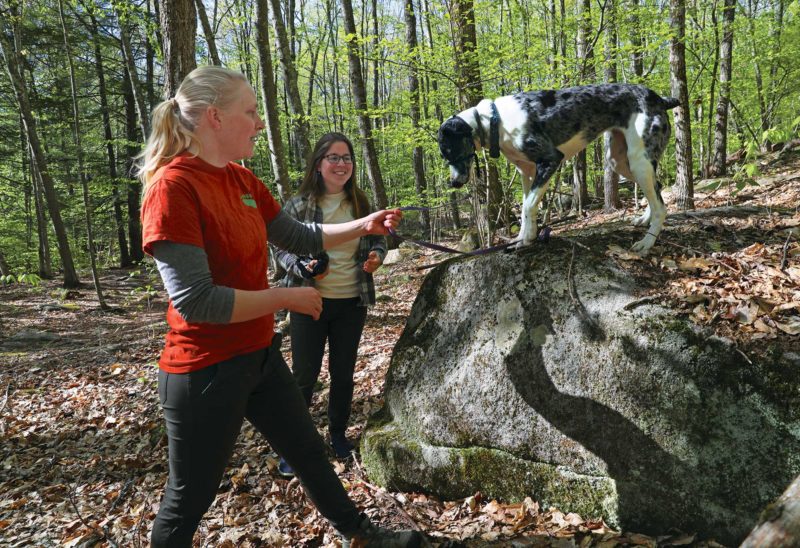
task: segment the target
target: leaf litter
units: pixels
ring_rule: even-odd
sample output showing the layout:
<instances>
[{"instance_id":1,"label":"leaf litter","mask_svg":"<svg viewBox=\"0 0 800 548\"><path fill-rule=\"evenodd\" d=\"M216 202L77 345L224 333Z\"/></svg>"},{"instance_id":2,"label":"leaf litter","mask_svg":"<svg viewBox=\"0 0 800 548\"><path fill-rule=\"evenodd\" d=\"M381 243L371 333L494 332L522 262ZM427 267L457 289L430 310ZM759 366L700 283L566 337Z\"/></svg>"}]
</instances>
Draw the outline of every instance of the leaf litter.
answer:
<instances>
[{"instance_id":1,"label":"leaf litter","mask_svg":"<svg viewBox=\"0 0 800 548\"><path fill-rule=\"evenodd\" d=\"M143 265L138 271L108 269L100 279L115 313L102 315L89 288L64 293L54 281L33 289L18 285L0 287L0 531L1 546L145 546L166 478L166 439L157 399L155 362L163 342L166 297L154 268ZM669 225L647 258L628 252L631 241L610 241L601 250L627 268L653 277L652 290L641 299L668 302L694 321L753 349L764 338L797 349L800 330L800 213L800 161L795 154L790 165L759 188L733 195L715 191L710 197L698 196L697 208L757 205L769 211L757 215L689 219ZM442 500L430 495L392 491L369 483L357 457L333 465L357 505L377 522L392 527L424 530L435 546L570 546L574 547L663 546L721 546L685 532L656 537L612 529L600 519L541 507L532 497L516 503L485 499L480 492L461 500ZM195 546L245 547L268 546L338 546L338 536L307 500L298 481L276 475L277 457L251 426L245 424L217 496L195 535ZM355 374L356 386L349 437L359 439L368 416L383 406L383 385L391 354L425 273L421 268L445 257L417 249L410 259L383 268L376 277L380 299L368 317ZM322 433L326 432L327 373L324 367L311 412ZM562 227L554 234L616 220L621 213L594 213L589 218ZM702 226L702 233L683 230L682 223ZM290 362L287 340L283 352Z\"/></svg>"}]
</instances>

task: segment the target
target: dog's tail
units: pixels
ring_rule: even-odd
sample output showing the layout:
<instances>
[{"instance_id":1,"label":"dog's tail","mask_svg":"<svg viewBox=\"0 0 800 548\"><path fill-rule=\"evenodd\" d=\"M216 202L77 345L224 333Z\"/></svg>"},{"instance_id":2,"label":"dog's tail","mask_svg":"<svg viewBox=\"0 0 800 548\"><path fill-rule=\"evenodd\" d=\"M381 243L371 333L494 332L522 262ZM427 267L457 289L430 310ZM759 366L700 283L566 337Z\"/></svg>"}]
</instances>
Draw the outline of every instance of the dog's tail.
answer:
<instances>
[{"instance_id":1,"label":"dog's tail","mask_svg":"<svg viewBox=\"0 0 800 548\"><path fill-rule=\"evenodd\" d=\"M661 97L665 110L669 110L674 108L680 105L680 100L676 98L670 97Z\"/></svg>"}]
</instances>

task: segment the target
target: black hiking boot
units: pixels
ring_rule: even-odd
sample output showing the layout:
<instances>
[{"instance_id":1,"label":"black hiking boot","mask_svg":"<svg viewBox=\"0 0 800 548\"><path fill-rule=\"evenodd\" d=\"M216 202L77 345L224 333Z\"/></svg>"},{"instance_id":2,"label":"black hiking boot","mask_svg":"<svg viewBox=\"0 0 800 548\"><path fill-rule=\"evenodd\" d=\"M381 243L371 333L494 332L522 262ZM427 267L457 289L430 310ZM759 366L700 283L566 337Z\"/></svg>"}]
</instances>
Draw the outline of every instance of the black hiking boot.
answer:
<instances>
[{"instance_id":1,"label":"black hiking boot","mask_svg":"<svg viewBox=\"0 0 800 548\"><path fill-rule=\"evenodd\" d=\"M418 531L406 530L394 531L375 525L365 515L358 529L350 538L343 537L342 548L422 548L430 546L423 534Z\"/></svg>"}]
</instances>

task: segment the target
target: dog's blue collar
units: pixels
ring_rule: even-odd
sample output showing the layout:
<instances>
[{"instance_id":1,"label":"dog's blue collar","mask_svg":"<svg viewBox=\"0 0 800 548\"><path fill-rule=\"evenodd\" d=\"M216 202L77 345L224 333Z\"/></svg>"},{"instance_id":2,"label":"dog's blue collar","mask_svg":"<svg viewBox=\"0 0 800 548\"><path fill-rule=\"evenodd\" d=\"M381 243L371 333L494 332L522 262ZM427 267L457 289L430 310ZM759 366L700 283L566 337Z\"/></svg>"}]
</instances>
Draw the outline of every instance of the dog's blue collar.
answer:
<instances>
[{"instance_id":1,"label":"dog's blue collar","mask_svg":"<svg viewBox=\"0 0 800 548\"><path fill-rule=\"evenodd\" d=\"M484 135L485 135L482 124L482 121L479 113L477 107L473 108L473 115L475 120L476 126L476 130L482 148L485 148L486 144Z\"/></svg>"},{"instance_id":2,"label":"dog's blue collar","mask_svg":"<svg viewBox=\"0 0 800 548\"><path fill-rule=\"evenodd\" d=\"M490 102L491 111L489 137L489 156L492 158L499 158L500 154L499 139L499 128L500 118L498 110L494 102ZM487 148L486 140L481 118L477 108L473 108L473 114L476 124L476 132L482 148Z\"/></svg>"}]
</instances>

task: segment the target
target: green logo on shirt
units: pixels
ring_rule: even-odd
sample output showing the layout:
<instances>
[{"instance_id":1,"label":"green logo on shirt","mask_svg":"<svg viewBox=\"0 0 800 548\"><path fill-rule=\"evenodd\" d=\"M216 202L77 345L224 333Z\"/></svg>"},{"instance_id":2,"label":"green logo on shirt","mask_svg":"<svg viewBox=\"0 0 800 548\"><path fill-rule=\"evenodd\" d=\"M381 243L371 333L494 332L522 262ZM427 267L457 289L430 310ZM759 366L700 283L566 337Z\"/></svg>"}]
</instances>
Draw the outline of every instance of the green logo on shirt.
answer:
<instances>
[{"instance_id":1,"label":"green logo on shirt","mask_svg":"<svg viewBox=\"0 0 800 548\"><path fill-rule=\"evenodd\" d=\"M242 202L246 205L250 207L257 208L257 205L251 194L248 193L241 196Z\"/></svg>"}]
</instances>

